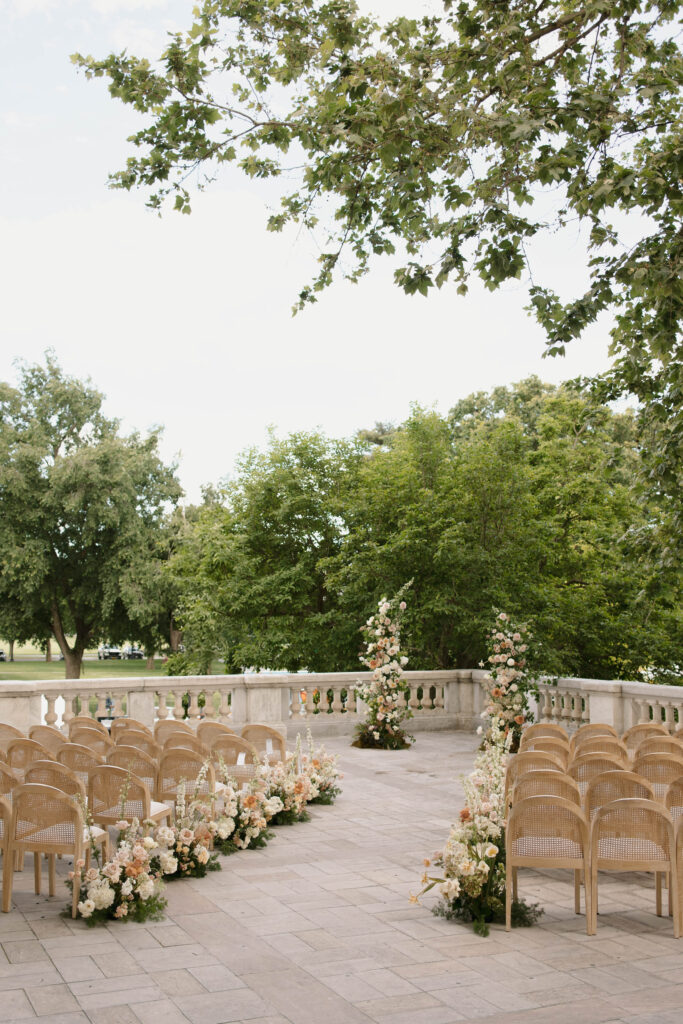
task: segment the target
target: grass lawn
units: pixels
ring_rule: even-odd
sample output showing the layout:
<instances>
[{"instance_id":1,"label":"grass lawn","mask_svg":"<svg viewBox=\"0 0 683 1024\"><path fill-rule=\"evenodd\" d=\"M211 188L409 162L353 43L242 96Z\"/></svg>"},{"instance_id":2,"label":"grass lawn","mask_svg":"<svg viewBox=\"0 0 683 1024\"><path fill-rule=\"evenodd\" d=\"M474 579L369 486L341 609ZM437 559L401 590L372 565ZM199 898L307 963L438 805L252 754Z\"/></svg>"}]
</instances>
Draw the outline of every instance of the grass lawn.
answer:
<instances>
[{"instance_id":1,"label":"grass lawn","mask_svg":"<svg viewBox=\"0 0 683 1024\"><path fill-rule=\"evenodd\" d=\"M82 664L82 678L93 679L136 677L157 677L164 678L161 659L155 659L155 666L153 671L146 669L146 660L110 660L102 661L95 660L84 660ZM16 660L12 662L0 662L0 685L5 681L60 680L65 678L65 665L63 661L28 661ZM212 674L223 674L224 668L220 662L215 662L212 666Z\"/></svg>"}]
</instances>

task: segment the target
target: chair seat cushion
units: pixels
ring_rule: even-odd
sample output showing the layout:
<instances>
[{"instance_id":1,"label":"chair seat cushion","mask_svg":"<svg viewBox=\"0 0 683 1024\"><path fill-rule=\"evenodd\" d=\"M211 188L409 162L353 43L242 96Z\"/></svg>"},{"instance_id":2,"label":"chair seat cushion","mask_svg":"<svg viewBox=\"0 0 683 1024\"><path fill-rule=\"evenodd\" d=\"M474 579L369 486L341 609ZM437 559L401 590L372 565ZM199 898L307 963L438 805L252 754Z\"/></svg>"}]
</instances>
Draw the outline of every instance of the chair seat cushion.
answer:
<instances>
[{"instance_id":1,"label":"chair seat cushion","mask_svg":"<svg viewBox=\"0 0 683 1024\"><path fill-rule=\"evenodd\" d=\"M515 839L512 844L513 856L525 857L581 859L583 855L581 844L564 837L553 837L532 836Z\"/></svg>"}]
</instances>

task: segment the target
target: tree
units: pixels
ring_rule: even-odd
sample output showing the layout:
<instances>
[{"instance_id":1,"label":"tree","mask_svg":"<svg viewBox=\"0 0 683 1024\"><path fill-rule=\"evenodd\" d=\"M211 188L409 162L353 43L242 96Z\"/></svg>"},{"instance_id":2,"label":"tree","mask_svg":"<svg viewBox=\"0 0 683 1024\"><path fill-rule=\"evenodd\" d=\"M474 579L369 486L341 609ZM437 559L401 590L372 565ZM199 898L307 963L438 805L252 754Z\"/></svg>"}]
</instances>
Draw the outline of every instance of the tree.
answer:
<instances>
[{"instance_id":1,"label":"tree","mask_svg":"<svg viewBox=\"0 0 683 1024\"><path fill-rule=\"evenodd\" d=\"M111 181L117 188L149 187L151 207L159 208L168 196L179 211L190 212L189 178L203 187L225 162L235 161L251 177L270 177L301 167L299 184L270 218L268 227L279 231L292 220L313 229L322 215L327 238L318 277L300 293L298 307L314 300L340 270L353 281L365 273L373 256L403 252L408 256L394 275L404 291L424 294L452 279L463 293L471 276L478 276L490 289L528 273L532 310L547 334L547 353L558 354L604 311L613 311L612 352L617 357L602 394L632 392L645 404L654 453L647 470L654 485L680 498L683 448L683 354L679 329L683 299L683 249L680 130L683 64L674 31L681 0L540 0L444 2L441 17L398 18L383 26L359 15L353 0L202 0L187 35L173 34L157 66L125 53L100 60L75 54L72 60L91 77L107 76L111 94L149 116L146 125L131 138L139 151ZM569 225L581 228L588 247L589 286L582 294L562 298L543 282L543 265L532 257L531 241Z\"/></svg>"},{"instance_id":2,"label":"tree","mask_svg":"<svg viewBox=\"0 0 683 1024\"><path fill-rule=\"evenodd\" d=\"M175 502L181 492L172 469L164 466L158 456L158 434L120 436L117 422L102 416L102 395L86 383L67 377L50 353L44 366L23 366L18 389L0 383L0 603L7 598L20 604L32 635L45 636L48 627L65 657L66 678L79 678L85 647L99 639L122 639L131 633L131 619L122 582L141 562L148 560L167 505Z\"/></svg>"},{"instance_id":3,"label":"tree","mask_svg":"<svg viewBox=\"0 0 683 1024\"><path fill-rule=\"evenodd\" d=\"M225 489L225 505L209 504L199 515L170 564L181 593L179 614L189 655L195 667L205 672L212 656L220 652L230 670L241 671L246 665L274 669L326 671L357 667L359 623L341 612L338 594L327 586L323 564L338 551L344 523L340 516L342 494L354 485L362 448L355 442L330 440L317 433L299 433L282 440L272 436L267 451L249 450L240 461L235 480Z\"/></svg>"}]
</instances>

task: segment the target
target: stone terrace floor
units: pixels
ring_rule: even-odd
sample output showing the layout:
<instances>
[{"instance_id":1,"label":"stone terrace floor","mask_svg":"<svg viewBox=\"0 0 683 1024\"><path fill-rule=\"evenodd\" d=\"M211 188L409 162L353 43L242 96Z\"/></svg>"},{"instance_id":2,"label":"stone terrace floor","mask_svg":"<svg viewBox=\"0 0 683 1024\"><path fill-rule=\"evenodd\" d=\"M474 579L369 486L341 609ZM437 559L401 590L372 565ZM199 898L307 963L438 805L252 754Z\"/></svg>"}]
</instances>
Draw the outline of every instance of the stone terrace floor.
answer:
<instances>
[{"instance_id":1,"label":"stone terrace floor","mask_svg":"<svg viewBox=\"0 0 683 1024\"><path fill-rule=\"evenodd\" d=\"M683 1018L683 941L673 940L671 920L654 916L654 888L649 876L601 876L601 914L596 937L586 937L583 918L574 915L570 874L520 872L520 894L543 903L546 913L538 926L509 933L496 926L484 940L465 926L433 917L427 905L410 905L408 893L418 891L423 858L442 844L462 799L460 776L470 770L477 740L464 733L420 734L413 750L398 753L358 751L341 739L329 740L327 748L340 753L345 776L342 795L333 807L312 807L312 822L279 829L269 848L223 859L223 871L202 879L169 884L167 920L150 926L116 923L94 930L58 916L67 898L66 888L54 901L33 896L30 857L22 874L15 874L15 910L0 917L0 1021L26 1021L37 1017L52 1024L155 1024L245 1022L252 1024L445 1024L459 1021L485 1021L492 1024L678 1024Z\"/></svg>"}]
</instances>

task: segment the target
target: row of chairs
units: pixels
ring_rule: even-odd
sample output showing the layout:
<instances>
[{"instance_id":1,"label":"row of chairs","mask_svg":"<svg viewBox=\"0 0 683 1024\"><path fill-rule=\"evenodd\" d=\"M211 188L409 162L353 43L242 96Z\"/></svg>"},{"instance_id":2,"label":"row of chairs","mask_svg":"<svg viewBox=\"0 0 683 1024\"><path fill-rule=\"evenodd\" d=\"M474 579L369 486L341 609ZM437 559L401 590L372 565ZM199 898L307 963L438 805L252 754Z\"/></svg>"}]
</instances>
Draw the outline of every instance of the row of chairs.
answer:
<instances>
[{"instance_id":1,"label":"row of chairs","mask_svg":"<svg viewBox=\"0 0 683 1024\"><path fill-rule=\"evenodd\" d=\"M679 899L683 866L683 744L656 723L643 723L624 734L621 741L612 727L597 723L584 726L570 738L558 725L544 723L530 727L523 735L519 755L511 760L506 777L506 804L509 808L506 835L506 927L510 927L511 900L517 896L517 872L519 867L574 868L575 910L580 913L580 876L586 880L586 933L594 935L597 925L597 871L655 871L657 912L661 916L662 879L669 876L669 910L674 920L674 933L677 938L683 929L683 911Z\"/></svg>"}]
</instances>

